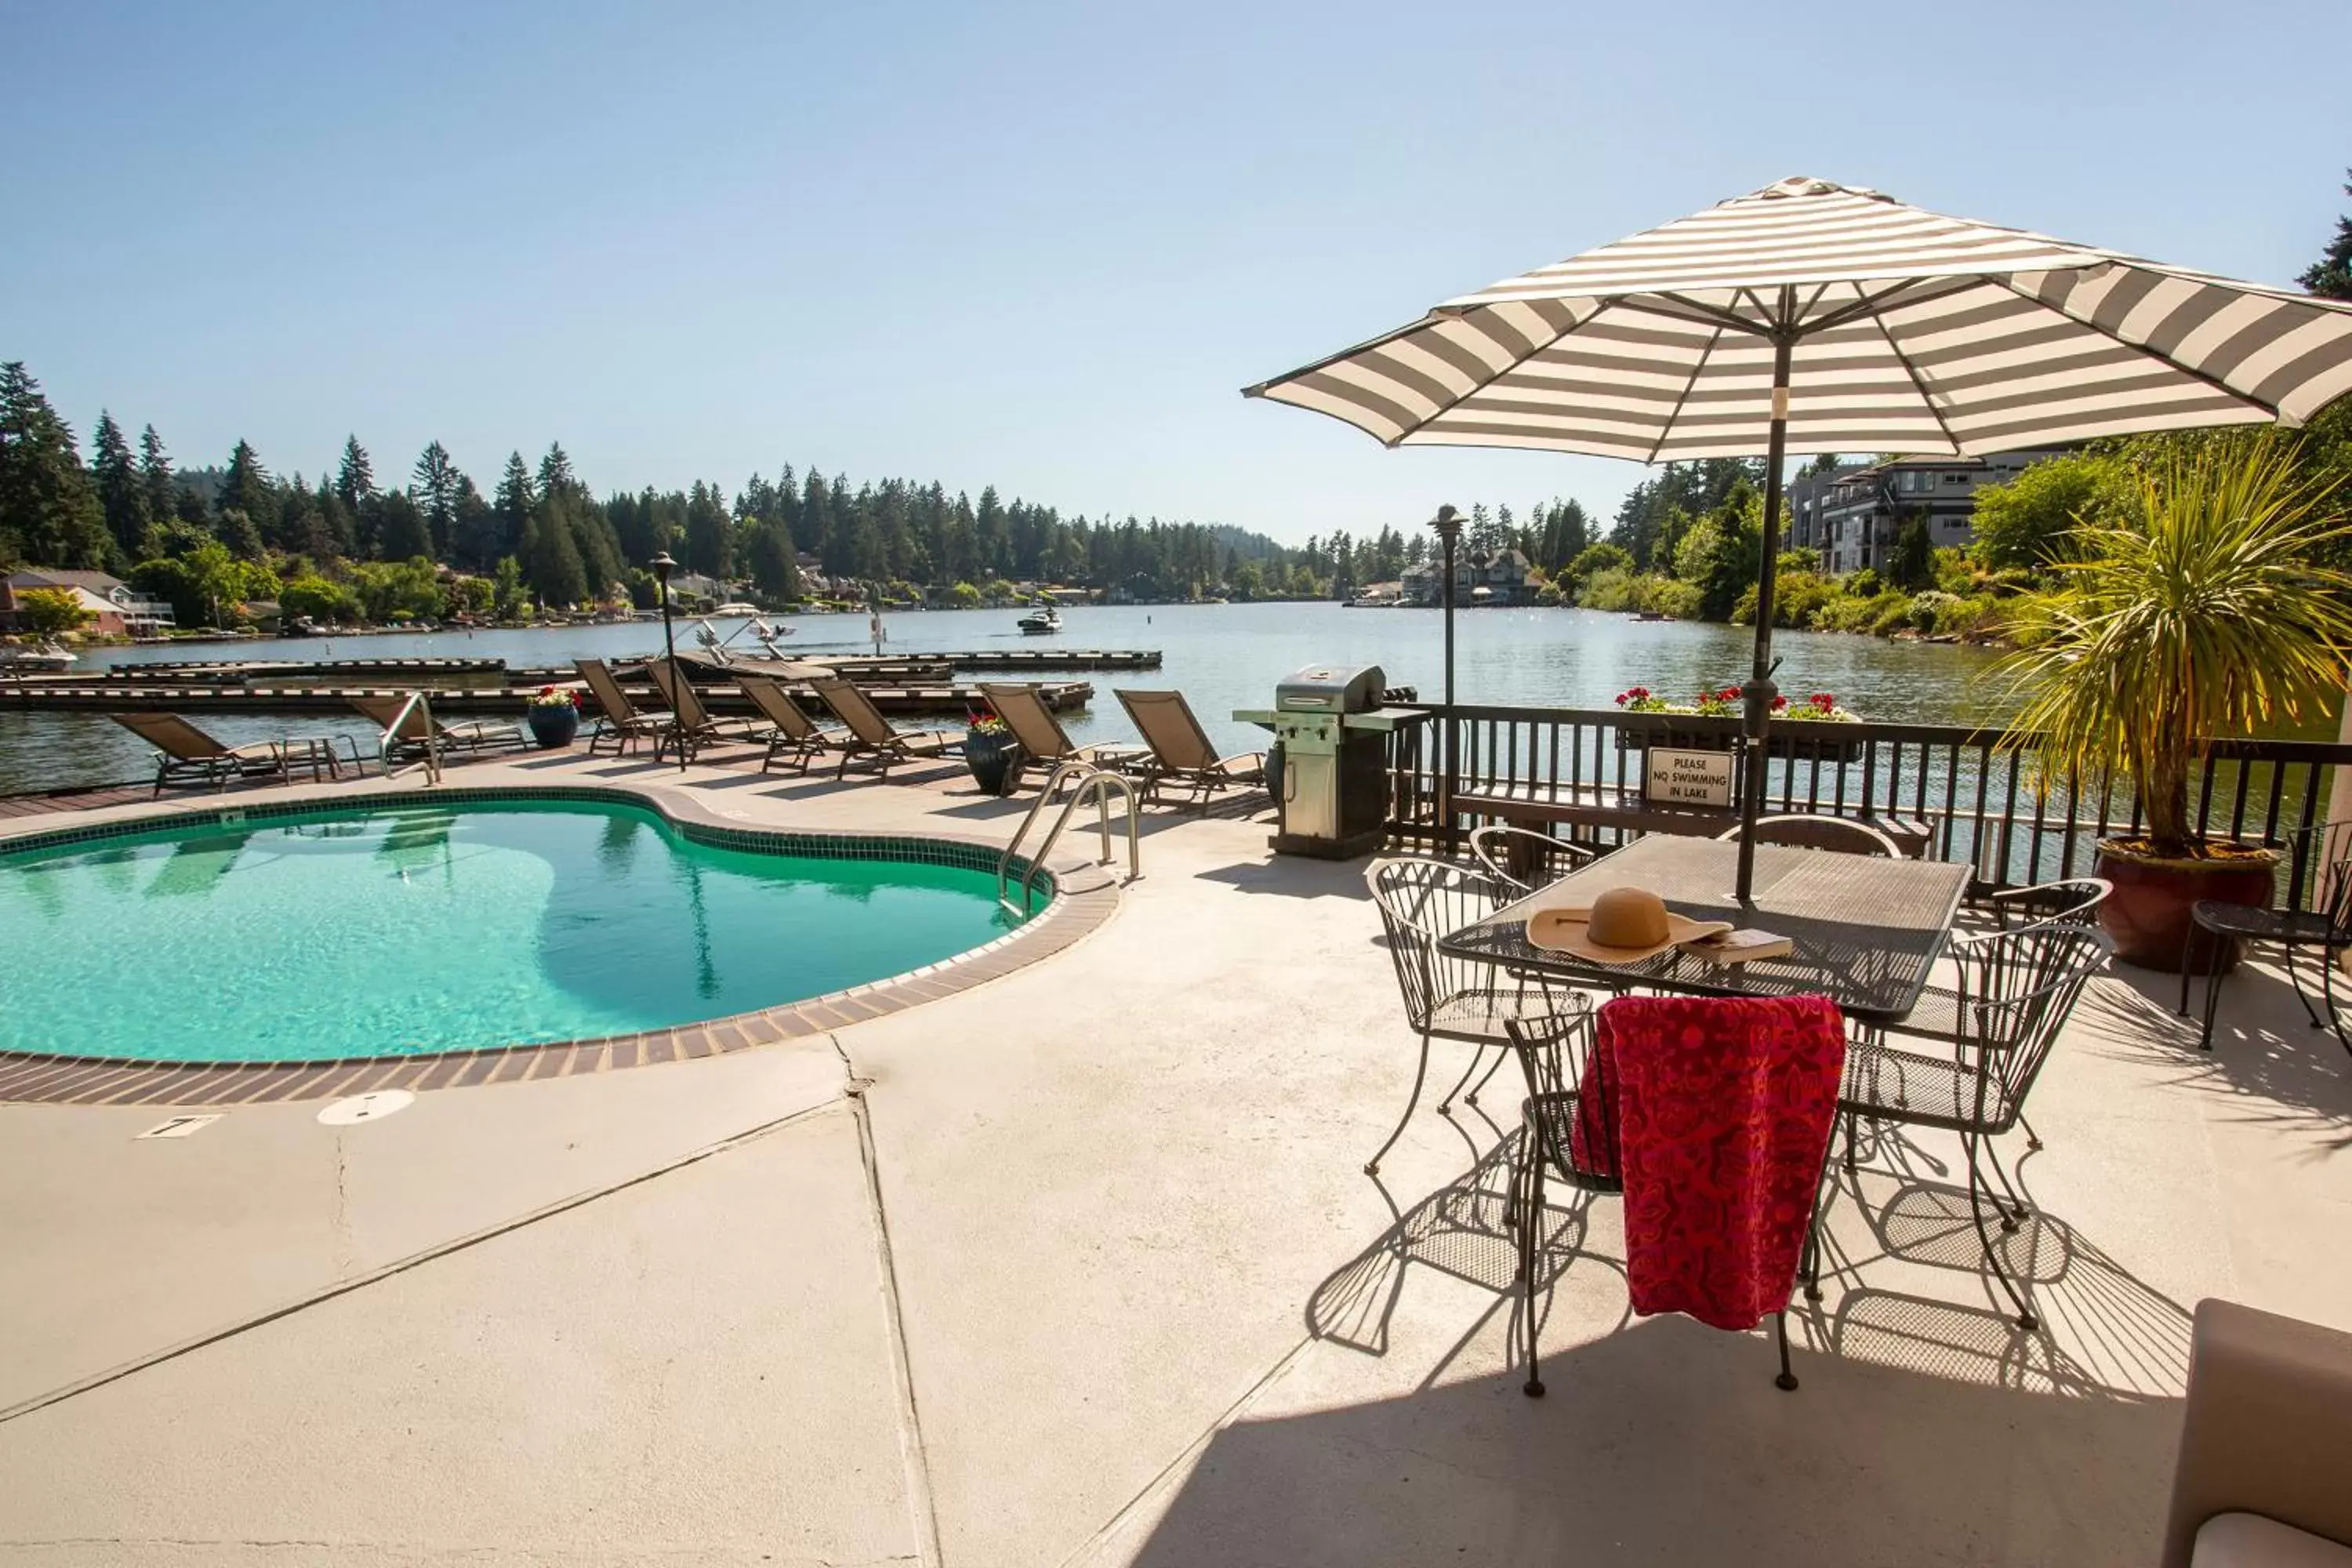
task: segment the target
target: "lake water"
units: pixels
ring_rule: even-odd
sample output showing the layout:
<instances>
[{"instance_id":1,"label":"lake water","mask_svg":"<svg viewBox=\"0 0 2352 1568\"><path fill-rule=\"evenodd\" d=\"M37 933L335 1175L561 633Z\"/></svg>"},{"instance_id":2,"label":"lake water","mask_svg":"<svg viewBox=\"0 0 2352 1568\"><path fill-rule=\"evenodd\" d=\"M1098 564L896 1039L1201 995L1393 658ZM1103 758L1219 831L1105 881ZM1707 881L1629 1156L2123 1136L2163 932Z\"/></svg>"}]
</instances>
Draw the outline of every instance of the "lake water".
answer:
<instances>
[{"instance_id":1,"label":"lake water","mask_svg":"<svg viewBox=\"0 0 2352 1568\"><path fill-rule=\"evenodd\" d=\"M1048 678L1092 680L1097 693L1090 710L1065 716L1066 728L1081 742L1133 737L1112 687L1181 688L1218 743L1231 750L1262 750L1265 732L1231 721L1234 709L1269 706L1276 681L1314 662L1380 664L1392 684L1415 685L1425 700L1443 696L1442 616L1433 610L1354 610L1329 603L1079 607L1065 611L1066 630L1055 639L1022 637L1013 610L900 613L887 617L889 653L1045 647L1161 649L1165 662L1158 672L1094 672ZM1748 627L1648 621L1588 610L1526 608L1457 613L1456 691L1461 701L1607 708L1625 687L1640 684L1675 700L1745 679L1752 637ZM1864 717L1889 721L1974 723L2000 711L1998 689L1978 679L1994 657L1980 649L1817 633L1778 632L1779 685L1796 699L1825 690ZM513 667L561 666L575 656L627 657L660 648L659 623L627 625L87 649L80 668L199 658L504 658ZM18 713L0 703L0 793L151 776L146 748L101 715ZM363 733L361 724L316 714L280 718L198 714L199 723L230 743L291 734ZM796 657L871 651L863 615L775 617L795 630L787 646Z\"/></svg>"}]
</instances>

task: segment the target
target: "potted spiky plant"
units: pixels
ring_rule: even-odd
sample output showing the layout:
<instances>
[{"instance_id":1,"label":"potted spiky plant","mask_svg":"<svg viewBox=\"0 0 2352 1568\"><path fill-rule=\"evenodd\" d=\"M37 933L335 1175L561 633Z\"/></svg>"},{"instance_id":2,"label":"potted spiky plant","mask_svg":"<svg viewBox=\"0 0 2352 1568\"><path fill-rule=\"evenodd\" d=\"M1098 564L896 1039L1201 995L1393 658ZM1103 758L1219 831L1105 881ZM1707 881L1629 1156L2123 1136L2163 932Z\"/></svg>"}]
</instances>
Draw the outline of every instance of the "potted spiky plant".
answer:
<instances>
[{"instance_id":1,"label":"potted spiky plant","mask_svg":"<svg viewBox=\"0 0 2352 1568\"><path fill-rule=\"evenodd\" d=\"M2176 446L2121 477L2112 508L2079 521L2066 540L2073 558L2056 567L2060 584L2029 607L2021 647L2001 666L2022 699L2007 744L2031 753L2042 793L2095 791L2126 780L2137 790L2142 832L2100 842L2097 872L2116 885L2099 914L2126 962L2170 972L2210 956L2189 953L2191 906L2201 899L2265 906L2273 900L2274 850L2200 836L2190 820L2190 780L2212 741L2244 738L2313 713L2345 690L2347 653L2352 647L2352 577L2318 559L2347 531L2333 510L2333 488L2298 479L2292 442L2268 432Z\"/></svg>"}]
</instances>

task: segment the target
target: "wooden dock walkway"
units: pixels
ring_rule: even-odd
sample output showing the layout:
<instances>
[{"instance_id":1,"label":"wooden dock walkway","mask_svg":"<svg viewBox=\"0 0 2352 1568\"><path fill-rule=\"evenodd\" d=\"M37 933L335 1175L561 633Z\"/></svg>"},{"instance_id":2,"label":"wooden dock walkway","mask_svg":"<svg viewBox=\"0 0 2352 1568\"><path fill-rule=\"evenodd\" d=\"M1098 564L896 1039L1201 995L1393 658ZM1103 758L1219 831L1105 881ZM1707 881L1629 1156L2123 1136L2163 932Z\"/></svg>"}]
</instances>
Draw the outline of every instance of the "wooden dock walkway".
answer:
<instances>
[{"instance_id":1,"label":"wooden dock walkway","mask_svg":"<svg viewBox=\"0 0 2352 1568\"><path fill-rule=\"evenodd\" d=\"M437 717L520 716L541 684L460 688L418 682L340 683L167 682L139 680L31 679L0 681L0 707L26 710L97 712L157 711L348 715L353 696L404 695L425 684ZM883 713L957 719L985 705L985 699L976 683L866 684L859 686ZM1086 681L1042 683L1039 695L1055 710L1083 709L1091 701L1094 688ZM721 715L751 715L751 703L732 684L697 685L697 691L708 708ZM785 686L803 704L824 707L806 682L786 681ZM630 695L654 710L661 706L649 684L629 683ZM561 680L577 683L566 671Z\"/></svg>"}]
</instances>

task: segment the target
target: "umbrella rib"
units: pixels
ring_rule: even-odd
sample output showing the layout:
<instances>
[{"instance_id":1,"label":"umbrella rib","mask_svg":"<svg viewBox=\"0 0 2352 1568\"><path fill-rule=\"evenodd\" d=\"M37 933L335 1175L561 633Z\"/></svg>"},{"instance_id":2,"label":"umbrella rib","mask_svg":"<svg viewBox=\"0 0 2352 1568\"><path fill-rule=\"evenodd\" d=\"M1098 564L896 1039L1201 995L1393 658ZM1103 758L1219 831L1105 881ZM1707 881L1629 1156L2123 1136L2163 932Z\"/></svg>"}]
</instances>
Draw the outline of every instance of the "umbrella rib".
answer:
<instances>
[{"instance_id":1,"label":"umbrella rib","mask_svg":"<svg viewBox=\"0 0 2352 1568\"><path fill-rule=\"evenodd\" d=\"M1704 369L1706 363L1723 336L1725 329L1718 325L1697 358L1686 381L1674 405L1660 425L1657 438L1654 443L1651 456L1645 462L1654 465L1657 461L1664 441L1671 433L1674 426Z\"/></svg>"},{"instance_id":2,"label":"umbrella rib","mask_svg":"<svg viewBox=\"0 0 2352 1568\"><path fill-rule=\"evenodd\" d=\"M2006 289L2020 298L2070 322L2085 328L2126 348L2157 361L2275 420L2279 410L2228 385L2225 382L2148 344L2132 342L2092 319L2079 316L2017 287L2008 277L1988 276L1988 280Z\"/></svg>"},{"instance_id":3,"label":"umbrella rib","mask_svg":"<svg viewBox=\"0 0 2352 1568\"><path fill-rule=\"evenodd\" d=\"M1772 331L1769 325L1761 325L1731 310L1711 306L1675 292L1663 290L1653 293L1652 298L1671 302L1692 313L1687 316L1673 310L1659 310L1655 305L1643 305L1635 308L1672 319L1730 329L1750 336L1769 337ZM1626 298L1612 295L1612 299Z\"/></svg>"},{"instance_id":4,"label":"umbrella rib","mask_svg":"<svg viewBox=\"0 0 2352 1568\"><path fill-rule=\"evenodd\" d=\"M1954 434L1915 364L1893 336L1890 329L1882 317L1874 312L1869 319L1906 374L1956 456L1966 456L1964 448Z\"/></svg>"},{"instance_id":5,"label":"umbrella rib","mask_svg":"<svg viewBox=\"0 0 2352 1568\"><path fill-rule=\"evenodd\" d=\"M1865 294L1853 303L1832 311L1805 329L1806 336L1830 330L1865 317L1873 317L1891 300L1901 305L1928 303L1965 292L1987 280L1982 275L1969 275L1949 287L1935 288L1895 299L1922 280L1915 278L1900 279L1876 294Z\"/></svg>"}]
</instances>

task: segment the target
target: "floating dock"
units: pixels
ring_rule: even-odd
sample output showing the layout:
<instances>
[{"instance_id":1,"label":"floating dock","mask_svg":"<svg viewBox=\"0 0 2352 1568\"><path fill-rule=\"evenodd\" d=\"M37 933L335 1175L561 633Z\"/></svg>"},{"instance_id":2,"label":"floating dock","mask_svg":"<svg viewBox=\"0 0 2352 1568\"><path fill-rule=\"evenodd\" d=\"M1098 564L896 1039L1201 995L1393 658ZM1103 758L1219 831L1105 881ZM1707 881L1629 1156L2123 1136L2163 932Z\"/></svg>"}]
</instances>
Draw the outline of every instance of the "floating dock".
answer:
<instances>
[{"instance_id":1,"label":"floating dock","mask_svg":"<svg viewBox=\"0 0 2352 1568\"><path fill-rule=\"evenodd\" d=\"M427 690L437 717L520 716L541 685L457 686L417 681L377 683L344 680L331 683L118 680L68 678L0 680L0 709L95 713L148 711L352 715L352 697L404 696L421 688ZM986 705L977 683L866 684L859 686L882 712L899 715L960 718ZM1056 711L1086 708L1093 697L1090 682L1065 681L1040 684L1039 694ZM730 685L697 686L705 706L721 715L751 714L750 700ZM653 710L663 706L649 684L625 682L630 696ZM822 710L823 704L805 681L782 682L800 702Z\"/></svg>"}]
</instances>

